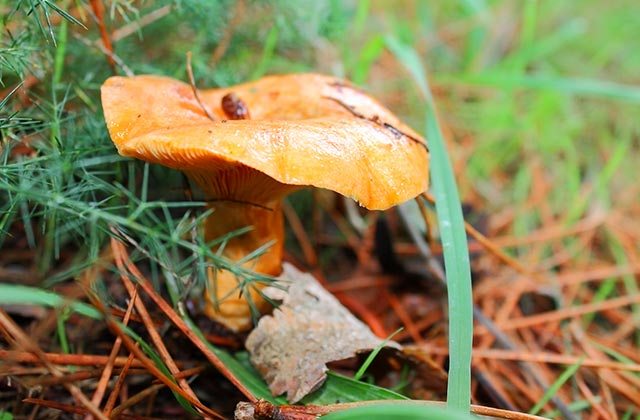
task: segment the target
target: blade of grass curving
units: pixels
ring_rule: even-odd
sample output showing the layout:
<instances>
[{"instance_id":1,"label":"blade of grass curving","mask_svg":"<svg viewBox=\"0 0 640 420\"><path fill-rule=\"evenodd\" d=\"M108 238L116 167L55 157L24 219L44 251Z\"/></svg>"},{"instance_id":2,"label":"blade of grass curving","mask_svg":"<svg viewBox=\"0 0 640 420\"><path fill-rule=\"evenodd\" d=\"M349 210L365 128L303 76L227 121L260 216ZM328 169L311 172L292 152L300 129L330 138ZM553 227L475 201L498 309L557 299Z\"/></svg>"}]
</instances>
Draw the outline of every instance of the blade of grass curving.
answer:
<instances>
[{"instance_id":1,"label":"blade of grass curving","mask_svg":"<svg viewBox=\"0 0 640 420\"><path fill-rule=\"evenodd\" d=\"M584 358L581 358L578 362L568 367L557 379L549 388L539 401L535 404L529 412L529 414L536 415L546 404L559 390L563 385L566 381L570 379L580 367Z\"/></svg>"},{"instance_id":2,"label":"blade of grass curving","mask_svg":"<svg viewBox=\"0 0 640 420\"><path fill-rule=\"evenodd\" d=\"M368 355L366 359L358 370L354 375L353 379L359 381L375 358L385 345L391 340L393 336L397 335L404 328L399 328L374 348L372 352Z\"/></svg>"},{"instance_id":3,"label":"blade of grass curving","mask_svg":"<svg viewBox=\"0 0 640 420\"><path fill-rule=\"evenodd\" d=\"M411 73L424 97L426 105L426 136L428 140L431 157L431 180L436 201L436 207L447 276L449 327L449 346L450 362L447 401L449 407L467 412L470 410L471 360L473 329L473 307L470 268L467 240L460 200L451 164L447 154L441 130L438 122L435 105L430 91L426 72L416 51L410 46L404 44L389 34L385 39L387 46L396 57Z\"/></svg>"},{"instance_id":4,"label":"blade of grass curving","mask_svg":"<svg viewBox=\"0 0 640 420\"><path fill-rule=\"evenodd\" d=\"M302 402L306 404L325 405L329 404L342 403L377 400L409 400L403 395L385 388L363 382L329 371L327 374L327 380L319 390L306 397Z\"/></svg>"}]
</instances>

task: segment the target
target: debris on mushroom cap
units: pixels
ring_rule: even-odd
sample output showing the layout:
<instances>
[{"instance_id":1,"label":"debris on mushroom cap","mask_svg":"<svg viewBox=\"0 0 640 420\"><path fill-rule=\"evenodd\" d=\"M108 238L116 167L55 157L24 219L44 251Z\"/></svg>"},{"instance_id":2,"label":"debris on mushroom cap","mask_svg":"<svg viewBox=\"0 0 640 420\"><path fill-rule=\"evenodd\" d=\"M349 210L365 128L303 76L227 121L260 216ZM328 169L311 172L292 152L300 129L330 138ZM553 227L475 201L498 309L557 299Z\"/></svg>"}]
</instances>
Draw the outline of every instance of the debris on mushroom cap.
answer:
<instances>
[{"instance_id":1,"label":"debris on mushroom cap","mask_svg":"<svg viewBox=\"0 0 640 420\"><path fill-rule=\"evenodd\" d=\"M296 74L265 77L257 81L225 88L200 91L200 98L210 113L220 120L211 121L195 98L190 85L160 76L112 77L102 86L102 102L109 132L120 153L185 171L194 178L205 172L225 174L224 178L255 178L262 186L263 198L272 200L291 191L278 189L278 184L326 188L352 198L369 209L385 209L414 197L428 187L428 152L424 139L377 102L357 89L336 78L314 74ZM241 188L236 189L214 183L203 187L208 195L223 199L248 199L249 190ZM229 119L228 113L243 118L250 111L250 119ZM250 198L253 203L261 203L261 199Z\"/></svg>"}]
</instances>

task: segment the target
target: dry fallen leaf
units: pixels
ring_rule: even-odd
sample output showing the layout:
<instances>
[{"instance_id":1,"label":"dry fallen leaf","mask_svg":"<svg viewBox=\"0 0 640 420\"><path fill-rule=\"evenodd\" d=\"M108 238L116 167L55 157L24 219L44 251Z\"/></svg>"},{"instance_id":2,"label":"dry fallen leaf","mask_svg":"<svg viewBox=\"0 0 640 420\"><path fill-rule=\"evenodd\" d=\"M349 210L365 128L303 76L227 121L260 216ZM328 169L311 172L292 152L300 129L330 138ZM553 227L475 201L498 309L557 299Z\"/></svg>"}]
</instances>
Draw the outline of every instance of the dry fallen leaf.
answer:
<instances>
[{"instance_id":1,"label":"dry fallen leaf","mask_svg":"<svg viewBox=\"0 0 640 420\"><path fill-rule=\"evenodd\" d=\"M310 275L299 271L289 264L283 264L283 274L279 277L278 285L287 289L286 291L278 287L268 287L262 292L269 297L282 303L271 315L263 317L247 339L246 346L251 356L251 361L267 382L273 395L287 394L287 399L293 403L298 401L319 387L326 379L327 363L352 357L362 352L371 351L384 341L376 337L367 326L356 318L344 307ZM399 344L389 341L384 346L397 349L401 348Z\"/></svg>"}]
</instances>

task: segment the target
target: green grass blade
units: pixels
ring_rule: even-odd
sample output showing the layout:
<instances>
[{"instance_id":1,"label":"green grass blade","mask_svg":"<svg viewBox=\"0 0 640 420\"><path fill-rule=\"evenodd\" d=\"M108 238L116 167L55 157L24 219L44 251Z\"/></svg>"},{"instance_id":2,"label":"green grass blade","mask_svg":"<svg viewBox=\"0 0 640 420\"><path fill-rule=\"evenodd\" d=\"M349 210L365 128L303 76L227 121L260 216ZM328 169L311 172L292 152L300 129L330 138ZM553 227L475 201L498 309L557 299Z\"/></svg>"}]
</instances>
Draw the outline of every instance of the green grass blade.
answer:
<instances>
[{"instance_id":1,"label":"green grass blade","mask_svg":"<svg viewBox=\"0 0 640 420\"><path fill-rule=\"evenodd\" d=\"M4 305L15 304L43 306L53 308L66 307L74 312L92 319L102 319L101 313L90 305L76 301L67 300L55 293L44 290L26 286L7 284L0 283L0 304L6 304Z\"/></svg>"},{"instance_id":2,"label":"green grass blade","mask_svg":"<svg viewBox=\"0 0 640 420\"><path fill-rule=\"evenodd\" d=\"M368 368L375 359L375 358L384 347L392 338L394 336L400 332L403 328L401 327L391 334L385 340L378 344L368 356L356 373L352 379L359 381L362 377Z\"/></svg>"},{"instance_id":3,"label":"green grass blade","mask_svg":"<svg viewBox=\"0 0 640 420\"><path fill-rule=\"evenodd\" d=\"M466 410L470 409L470 391L471 377L470 368L472 347L473 325L472 309L473 305L469 256L463 216L458 192L450 162L447 155L436 116L430 111L427 116L427 137L429 141L432 160L431 171L433 189L436 200L436 207L447 276L449 327L449 342L450 362L448 388L448 403L453 407Z\"/></svg>"},{"instance_id":4,"label":"green grass blade","mask_svg":"<svg viewBox=\"0 0 640 420\"><path fill-rule=\"evenodd\" d=\"M322 419L333 420L387 419L421 419L444 420L471 420L476 418L467 413L456 411L440 406L432 406L421 404L381 403L379 404L373 404L344 410L331 413L321 417Z\"/></svg>"},{"instance_id":5,"label":"green grass blade","mask_svg":"<svg viewBox=\"0 0 640 420\"><path fill-rule=\"evenodd\" d=\"M319 390L311 394L302 401L304 404L328 405L327 404L352 402L376 400L408 400L408 398L396 392L374 385L349 378L330 371L328 374L327 380Z\"/></svg>"},{"instance_id":6,"label":"green grass blade","mask_svg":"<svg viewBox=\"0 0 640 420\"><path fill-rule=\"evenodd\" d=\"M582 363L584 358L581 358L578 362L568 367L556 380L548 389L547 391L540 400L534 406L529 412L529 414L536 415L555 394L556 394L566 381L570 379L580 367Z\"/></svg>"},{"instance_id":7,"label":"green grass blade","mask_svg":"<svg viewBox=\"0 0 640 420\"><path fill-rule=\"evenodd\" d=\"M418 55L412 47L403 44L389 35L386 39L388 47L413 76L425 99L427 111L426 116L426 134L431 156L431 180L436 201L436 207L446 269L449 309L449 346L450 362L447 401L449 407L468 412L470 408L470 396L471 374L470 370L473 330L473 306L469 255L463 215L457 187L450 161L448 157L428 83L427 75Z\"/></svg>"}]
</instances>

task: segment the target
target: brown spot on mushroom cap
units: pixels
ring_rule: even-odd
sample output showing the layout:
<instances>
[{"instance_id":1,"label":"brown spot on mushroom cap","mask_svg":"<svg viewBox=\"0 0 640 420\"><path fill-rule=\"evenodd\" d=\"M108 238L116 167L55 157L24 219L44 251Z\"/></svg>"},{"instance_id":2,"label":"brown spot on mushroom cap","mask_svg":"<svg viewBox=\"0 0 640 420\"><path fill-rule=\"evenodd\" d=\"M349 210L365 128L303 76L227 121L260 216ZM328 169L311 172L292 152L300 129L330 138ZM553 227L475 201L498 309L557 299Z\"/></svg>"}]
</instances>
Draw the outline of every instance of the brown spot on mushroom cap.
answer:
<instances>
[{"instance_id":1,"label":"brown spot on mushroom cap","mask_svg":"<svg viewBox=\"0 0 640 420\"><path fill-rule=\"evenodd\" d=\"M201 101L218 120L211 122L196 100L189 86L176 80L158 76L112 77L102 86L102 102L109 132L120 153L185 171L196 180L203 172L212 173L214 181L197 181L212 198L237 199L265 203L279 198L297 186L309 185L329 189L353 198L369 209L384 209L414 197L426 189L428 184L428 152L420 136L372 98L332 77L313 74L295 74L266 77L257 81L221 89L204 90L200 92ZM232 91L242 99L251 114L251 120L221 120L227 118L221 107L221 99ZM233 188L221 184L217 178L235 179ZM252 179L250 187L239 179ZM250 195L257 191L261 196L257 199ZM136 118L142 109L144 118ZM357 115L347 109L342 104L348 105ZM393 127L396 131L388 129L385 124Z\"/></svg>"}]
</instances>

